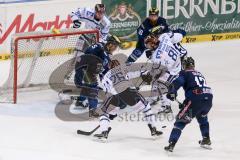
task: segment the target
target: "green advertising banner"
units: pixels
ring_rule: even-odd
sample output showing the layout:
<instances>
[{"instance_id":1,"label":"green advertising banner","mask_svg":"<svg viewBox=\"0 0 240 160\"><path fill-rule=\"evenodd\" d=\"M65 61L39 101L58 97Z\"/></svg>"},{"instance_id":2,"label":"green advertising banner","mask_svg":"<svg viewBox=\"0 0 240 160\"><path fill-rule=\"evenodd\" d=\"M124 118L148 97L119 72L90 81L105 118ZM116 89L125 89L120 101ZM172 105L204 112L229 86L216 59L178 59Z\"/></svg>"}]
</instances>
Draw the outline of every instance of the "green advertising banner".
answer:
<instances>
[{"instance_id":1,"label":"green advertising banner","mask_svg":"<svg viewBox=\"0 0 240 160\"><path fill-rule=\"evenodd\" d=\"M190 35L206 34L213 33L220 33L233 32L240 31L240 18L239 14L240 10L240 0L178 0L174 1L170 0L158 0L161 5L161 16L165 17L168 21L170 27L174 29L177 28L182 28L186 30Z\"/></svg>"},{"instance_id":2,"label":"green advertising banner","mask_svg":"<svg viewBox=\"0 0 240 160\"><path fill-rule=\"evenodd\" d=\"M188 35L184 40L184 42L194 42L201 41L218 40L233 39L240 38L240 0L102 0L103 3L106 4L107 14L112 22L112 26L110 32L117 35L125 40L132 41L136 40L136 33L137 25L147 17L147 11L151 6L156 7L160 9L160 16L166 18L171 29L181 28L187 31Z\"/></svg>"},{"instance_id":3,"label":"green advertising banner","mask_svg":"<svg viewBox=\"0 0 240 160\"><path fill-rule=\"evenodd\" d=\"M142 0L144 1L130 0L125 1L117 0L103 0L103 3L106 4L106 11L109 18L112 24L111 27L110 32L118 36L122 39L128 41L136 40L136 31L137 29L140 25L142 21L146 16L147 7L147 1Z\"/></svg>"}]
</instances>

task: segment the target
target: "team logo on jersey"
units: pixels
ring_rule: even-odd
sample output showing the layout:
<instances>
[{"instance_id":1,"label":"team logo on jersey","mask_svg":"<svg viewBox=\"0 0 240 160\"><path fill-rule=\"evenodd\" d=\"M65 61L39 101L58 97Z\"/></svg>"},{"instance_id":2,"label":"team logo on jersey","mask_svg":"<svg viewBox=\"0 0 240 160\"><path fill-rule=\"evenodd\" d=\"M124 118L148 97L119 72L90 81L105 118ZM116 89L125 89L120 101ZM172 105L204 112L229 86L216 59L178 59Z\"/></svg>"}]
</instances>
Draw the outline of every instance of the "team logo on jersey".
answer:
<instances>
[{"instance_id":1,"label":"team logo on jersey","mask_svg":"<svg viewBox=\"0 0 240 160\"><path fill-rule=\"evenodd\" d=\"M122 3L120 5L116 5L113 11L109 16L110 20L112 23L111 28L111 32L115 34L122 39L126 39L130 38L136 34L136 31L141 22L141 19L139 15L133 9L130 3L129 5Z\"/></svg>"}]
</instances>

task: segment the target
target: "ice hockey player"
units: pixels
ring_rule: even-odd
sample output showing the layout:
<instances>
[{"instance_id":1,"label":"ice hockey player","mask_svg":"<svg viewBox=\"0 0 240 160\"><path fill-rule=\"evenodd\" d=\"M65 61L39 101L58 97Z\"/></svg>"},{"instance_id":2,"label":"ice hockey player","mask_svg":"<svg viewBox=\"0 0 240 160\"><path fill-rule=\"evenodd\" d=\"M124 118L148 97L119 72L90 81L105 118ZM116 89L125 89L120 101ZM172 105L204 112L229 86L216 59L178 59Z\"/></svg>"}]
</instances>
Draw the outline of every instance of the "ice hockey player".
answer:
<instances>
[{"instance_id":1,"label":"ice hockey player","mask_svg":"<svg viewBox=\"0 0 240 160\"><path fill-rule=\"evenodd\" d=\"M163 32L167 32L168 30L168 25L165 19L159 16L159 10L156 8L151 8L149 11L149 17L146 18L137 30L138 41L137 42L136 47L133 51L128 58L126 62L127 63L135 62L143 53L146 49L144 42L144 39L150 34L150 30L155 27L157 26L161 26L163 30Z\"/></svg>"},{"instance_id":2,"label":"ice hockey player","mask_svg":"<svg viewBox=\"0 0 240 160\"><path fill-rule=\"evenodd\" d=\"M133 85L131 81L128 80L131 79L128 70L131 66L118 65L120 66L113 66L115 67L107 72L102 80L102 83L108 93L112 93L108 97L104 102L101 108L102 115L100 117L100 133L93 136L102 141L106 141L108 137L108 135L111 129L110 126L110 120L111 120L116 117L119 110L122 109L126 108L128 106L133 107L135 111L143 112L145 116L149 128L152 136L157 137L155 136L159 136L163 133L162 132L157 130L155 123L156 119L155 115L152 112L150 105L140 93L135 88L131 88Z\"/></svg>"},{"instance_id":3,"label":"ice hockey player","mask_svg":"<svg viewBox=\"0 0 240 160\"><path fill-rule=\"evenodd\" d=\"M177 96L177 92L180 87L183 87L185 94L185 99L182 105L179 106L180 110L177 115L176 120L169 139L169 145L164 148L167 151L172 152L177 142L180 137L182 131L186 125L190 123L192 119L196 117L197 121L198 121L202 136L203 140L199 141L201 147L205 148L210 149L211 142L210 140L209 129L208 114L212 106L212 101L213 97L211 89L206 83L204 76L199 72L195 70L195 63L193 57L188 57L184 62L183 69L180 73L179 77L173 81L172 85L167 96L171 101L175 100Z\"/></svg>"},{"instance_id":4,"label":"ice hockey player","mask_svg":"<svg viewBox=\"0 0 240 160\"><path fill-rule=\"evenodd\" d=\"M152 82L152 90L153 91L157 90L158 86L157 83L158 79L164 82L171 82L178 74L181 70L181 60L179 50L175 49L175 48L174 44L180 42L184 36L181 32L177 33L167 32L169 33L164 33L159 36L159 37L155 35L150 35L145 38L145 44L148 49L153 50L152 57L151 55L151 60L153 64L152 70L147 74L143 75L143 79L148 79L147 76L153 77L157 77L155 76L158 71L158 67L161 66L165 66L168 70L162 77L154 78ZM171 105L170 101L166 98L166 95L161 95L161 107L160 112L167 113L171 112ZM151 83L151 82L147 82L147 83Z\"/></svg>"},{"instance_id":5,"label":"ice hockey player","mask_svg":"<svg viewBox=\"0 0 240 160\"><path fill-rule=\"evenodd\" d=\"M73 28L80 28L82 22L85 22L85 28L88 29L95 29L99 30L100 34L100 42L106 42L107 35L109 34L109 31L111 23L109 19L105 16L105 5L103 4L96 4L95 7L95 9L85 8L79 8L75 11L70 14L71 18L73 22Z\"/></svg>"},{"instance_id":6,"label":"ice hockey player","mask_svg":"<svg viewBox=\"0 0 240 160\"><path fill-rule=\"evenodd\" d=\"M171 31L173 30L169 30L167 33L170 38L173 45L174 46L172 50L175 50L179 54L181 61L186 57L187 57L187 50L181 46L180 42L182 39L186 34L185 30L178 28L178 29ZM163 111L161 112L167 113L171 112L171 108L170 101L164 96L166 95L160 95L156 100L156 97L152 97L148 100L152 103L150 104L153 105L159 100L162 102ZM162 26L159 26L152 28L150 31L151 36L159 37L164 33L162 28L160 27ZM146 55L148 59L152 59L152 54L154 53L155 49L155 48L151 49L150 48L147 52L146 50ZM174 79L175 76L171 75L168 79L169 82ZM155 92L156 87L153 84L152 87L152 92ZM147 36L146 38L148 38Z\"/></svg>"},{"instance_id":7,"label":"ice hockey player","mask_svg":"<svg viewBox=\"0 0 240 160\"><path fill-rule=\"evenodd\" d=\"M105 40L108 41L104 44L100 43L97 43L89 47L81 57L76 63L75 68L75 74L74 81L76 86L80 88L84 86L85 86L87 91L89 92L88 87L92 89L96 89L95 96L91 97L88 97L88 101L89 105L90 113L89 115L94 114L94 110L96 109L98 102L97 96L98 90L98 83L97 76L100 74L105 74L109 69L109 64L111 61L109 56L117 49L121 42L120 41L117 36L111 35ZM75 105L85 108L88 107L82 103L87 97L83 95L80 95ZM90 94L93 95L93 93Z\"/></svg>"}]
</instances>

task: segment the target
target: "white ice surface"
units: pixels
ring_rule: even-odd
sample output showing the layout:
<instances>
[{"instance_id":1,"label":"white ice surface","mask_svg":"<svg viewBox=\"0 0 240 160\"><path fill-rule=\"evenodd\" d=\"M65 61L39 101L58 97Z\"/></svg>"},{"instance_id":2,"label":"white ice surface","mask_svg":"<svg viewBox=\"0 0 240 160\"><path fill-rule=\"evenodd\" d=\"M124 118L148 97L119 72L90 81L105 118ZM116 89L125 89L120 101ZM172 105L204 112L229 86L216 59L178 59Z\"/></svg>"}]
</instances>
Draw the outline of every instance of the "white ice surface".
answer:
<instances>
[{"instance_id":1,"label":"white ice surface","mask_svg":"<svg viewBox=\"0 0 240 160\"><path fill-rule=\"evenodd\" d=\"M82 129L89 130L95 127L98 123L97 121L87 122L65 122L58 119L54 113L54 107L58 100L57 93L50 91L46 91L22 93L18 96L19 103L15 105L11 104L0 104L0 160L84 160L145 160L156 159L163 160L167 159L202 160L204 159L215 160L223 159L228 160L238 160L240 156L240 127L240 100L239 96L240 84L240 69L239 65L240 53L240 40L233 41L211 42L191 44L184 44L190 54L195 58L197 65L197 69L201 71L205 76L209 85L214 89L214 105L209 116L211 134L213 150L212 151L201 149L197 142L201 138L199 129L195 119L191 124L185 128L181 137L172 155L168 155L164 152L163 148L167 143L169 135L174 121L168 121L158 122L158 128L167 124L167 129L161 129L165 132L159 140L152 140L148 129L144 122L136 122L122 121L118 119L112 122L112 130L109 136L109 142L105 144L93 141L91 137L88 137L76 135L76 129ZM4 64L0 62L0 74L4 68ZM177 106L174 102L174 113L177 114ZM125 53L131 53L130 49ZM181 94L179 99L183 98Z\"/></svg>"}]
</instances>

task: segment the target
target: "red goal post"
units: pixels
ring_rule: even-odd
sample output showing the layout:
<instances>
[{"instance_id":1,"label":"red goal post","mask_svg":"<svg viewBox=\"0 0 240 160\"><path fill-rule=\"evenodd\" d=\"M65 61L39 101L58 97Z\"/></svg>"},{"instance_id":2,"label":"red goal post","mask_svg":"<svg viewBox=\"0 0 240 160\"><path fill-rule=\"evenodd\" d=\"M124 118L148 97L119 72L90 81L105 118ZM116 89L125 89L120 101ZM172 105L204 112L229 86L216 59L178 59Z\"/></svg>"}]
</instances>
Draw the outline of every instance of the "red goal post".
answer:
<instances>
[{"instance_id":1,"label":"red goal post","mask_svg":"<svg viewBox=\"0 0 240 160\"><path fill-rule=\"evenodd\" d=\"M74 57L79 48L80 44L86 43L85 38L89 37L96 42L100 41L99 40L99 34L98 30L74 29L64 29L66 30L61 30L57 33L53 33L52 31L32 32L28 32L24 33L16 34L12 36L11 47L11 59L10 66L9 75L7 79L3 86L0 86L1 91L0 94L0 102L10 102L17 103L18 91L19 89L28 88L34 88L34 86L38 86L38 89L44 88L43 86L48 86L48 79L52 71L60 65L70 59ZM1 97L4 99L2 101Z\"/></svg>"}]
</instances>

